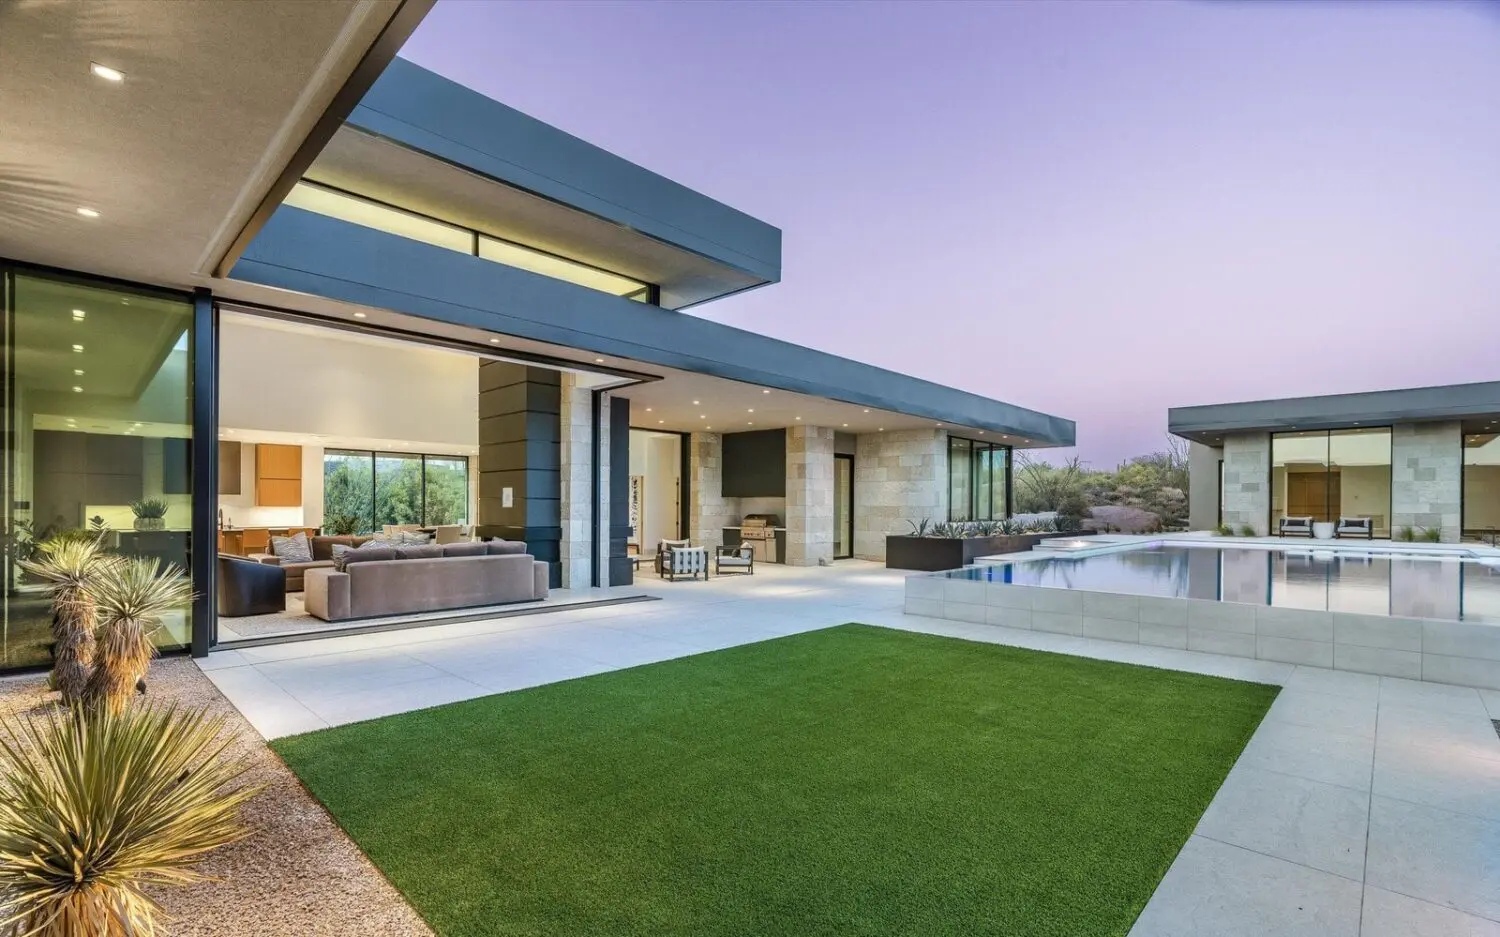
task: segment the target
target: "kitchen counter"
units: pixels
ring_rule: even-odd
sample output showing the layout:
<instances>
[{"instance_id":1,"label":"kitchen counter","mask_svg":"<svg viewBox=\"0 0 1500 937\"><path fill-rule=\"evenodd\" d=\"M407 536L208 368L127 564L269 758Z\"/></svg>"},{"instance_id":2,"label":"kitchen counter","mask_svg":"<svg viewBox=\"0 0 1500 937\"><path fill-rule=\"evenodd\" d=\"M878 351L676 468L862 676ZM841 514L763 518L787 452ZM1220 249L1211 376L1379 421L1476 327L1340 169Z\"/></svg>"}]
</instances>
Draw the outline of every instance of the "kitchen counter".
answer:
<instances>
[{"instance_id":1,"label":"kitchen counter","mask_svg":"<svg viewBox=\"0 0 1500 937\"><path fill-rule=\"evenodd\" d=\"M773 532L775 547L775 558L773 562L779 564L785 563L787 548L787 529L782 527L766 528ZM744 540L742 534L743 526L727 526L721 528L723 545L727 547L738 547Z\"/></svg>"}]
</instances>

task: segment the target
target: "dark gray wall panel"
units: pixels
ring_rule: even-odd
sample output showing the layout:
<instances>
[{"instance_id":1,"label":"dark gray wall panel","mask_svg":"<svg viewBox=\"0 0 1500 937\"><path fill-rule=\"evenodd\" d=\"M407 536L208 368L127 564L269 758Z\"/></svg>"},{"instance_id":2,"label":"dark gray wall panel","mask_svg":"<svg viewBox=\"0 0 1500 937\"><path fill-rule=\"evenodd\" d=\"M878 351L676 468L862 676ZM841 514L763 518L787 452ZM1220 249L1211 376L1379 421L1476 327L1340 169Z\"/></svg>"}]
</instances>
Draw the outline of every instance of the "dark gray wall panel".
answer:
<instances>
[{"instance_id":1,"label":"dark gray wall panel","mask_svg":"<svg viewBox=\"0 0 1500 937\"><path fill-rule=\"evenodd\" d=\"M1066 446L1075 444L1074 422L695 317L654 307L285 206L268 223L232 272L237 279L619 357L1020 437L1044 444Z\"/></svg>"},{"instance_id":2,"label":"dark gray wall panel","mask_svg":"<svg viewBox=\"0 0 1500 937\"><path fill-rule=\"evenodd\" d=\"M783 428L770 430L724 434L722 438L722 493L724 497L786 497L786 432Z\"/></svg>"},{"instance_id":3,"label":"dark gray wall panel","mask_svg":"<svg viewBox=\"0 0 1500 937\"><path fill-rule=\"evenodd\" d=\"M631 228L774 282L780 279L781 233L777 228L400 58L389 66L348 119L349 124L480 173Z\"/></svg>"}]
</instances>

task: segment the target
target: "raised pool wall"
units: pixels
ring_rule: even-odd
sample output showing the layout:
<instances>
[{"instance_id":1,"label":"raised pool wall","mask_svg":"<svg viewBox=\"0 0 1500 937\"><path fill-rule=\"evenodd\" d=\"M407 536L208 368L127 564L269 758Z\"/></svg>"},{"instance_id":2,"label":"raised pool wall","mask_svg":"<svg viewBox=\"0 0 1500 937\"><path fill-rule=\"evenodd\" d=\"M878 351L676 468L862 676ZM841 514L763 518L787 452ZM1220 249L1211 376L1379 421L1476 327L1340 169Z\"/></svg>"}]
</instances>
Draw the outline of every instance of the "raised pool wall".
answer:
<instances>
[{"instance_id":1,"label":"raised pool wall","mask_svg":"<svg viewBox=\"0 0 1500 937\"><path fill-rule=\"evenodd\" d=\"M941 573L908 576L905 585L905 613L962 622L1108 640L1500 690L1500 626L1447 620L1294 609L1201 599L1153 597L945 578Z\"/></svg>"}]
</instances>

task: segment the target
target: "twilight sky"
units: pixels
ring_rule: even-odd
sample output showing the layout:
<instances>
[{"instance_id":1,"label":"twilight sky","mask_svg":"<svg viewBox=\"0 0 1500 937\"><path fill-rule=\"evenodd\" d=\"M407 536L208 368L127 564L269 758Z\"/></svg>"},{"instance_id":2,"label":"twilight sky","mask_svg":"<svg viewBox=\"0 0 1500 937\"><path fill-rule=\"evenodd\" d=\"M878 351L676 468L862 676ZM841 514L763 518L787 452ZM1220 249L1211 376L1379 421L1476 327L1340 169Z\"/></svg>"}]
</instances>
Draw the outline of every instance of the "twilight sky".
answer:
<instances>
[{"instance_id":1,"label":"twilight sky","mask_svg":"<svg viewBox=\"0 0 1500 937\"><path fill-rule=\"evenodd\" d=\"M706 317L1077 420L1079 455L1099 468L1161 445L1168 406L1500 379L1500 6L1480 3L1164 2L530 2L441 0L402 55L783 229L783 283L697 309Z\"/></svg>"}]
</instances>

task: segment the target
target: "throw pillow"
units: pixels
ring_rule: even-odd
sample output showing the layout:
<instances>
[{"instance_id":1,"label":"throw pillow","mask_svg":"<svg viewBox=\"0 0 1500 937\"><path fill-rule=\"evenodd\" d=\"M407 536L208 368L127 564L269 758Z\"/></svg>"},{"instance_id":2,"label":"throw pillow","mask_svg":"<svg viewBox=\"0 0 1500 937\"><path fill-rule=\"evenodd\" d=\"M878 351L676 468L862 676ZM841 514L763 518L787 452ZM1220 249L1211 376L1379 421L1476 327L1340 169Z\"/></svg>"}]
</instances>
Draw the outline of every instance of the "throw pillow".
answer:
<instances>
[{"instance_id":1,"label":"throw pillow","mask_svg":"<svg viewBox=\"0 0 1500 937\"><path fill-rule=\"evenodd\" d=\"M334 544L331 548L331 557L334 567L338 571L344 571L347 563L347 554L357 549L352 546L344 544Z\"/></svg>"},{"instance_id":2,"label":"throw pillow","mask_svg":"<svg viewBox=\"0 0 1500 937\"><path fill-rule=\"evenodd\" d=\"M272 553L282 560L283 564L309 563L313 561L311 546L305 532L299 532L291 537L270 537Z\"/></svg>"}]
</instances>

